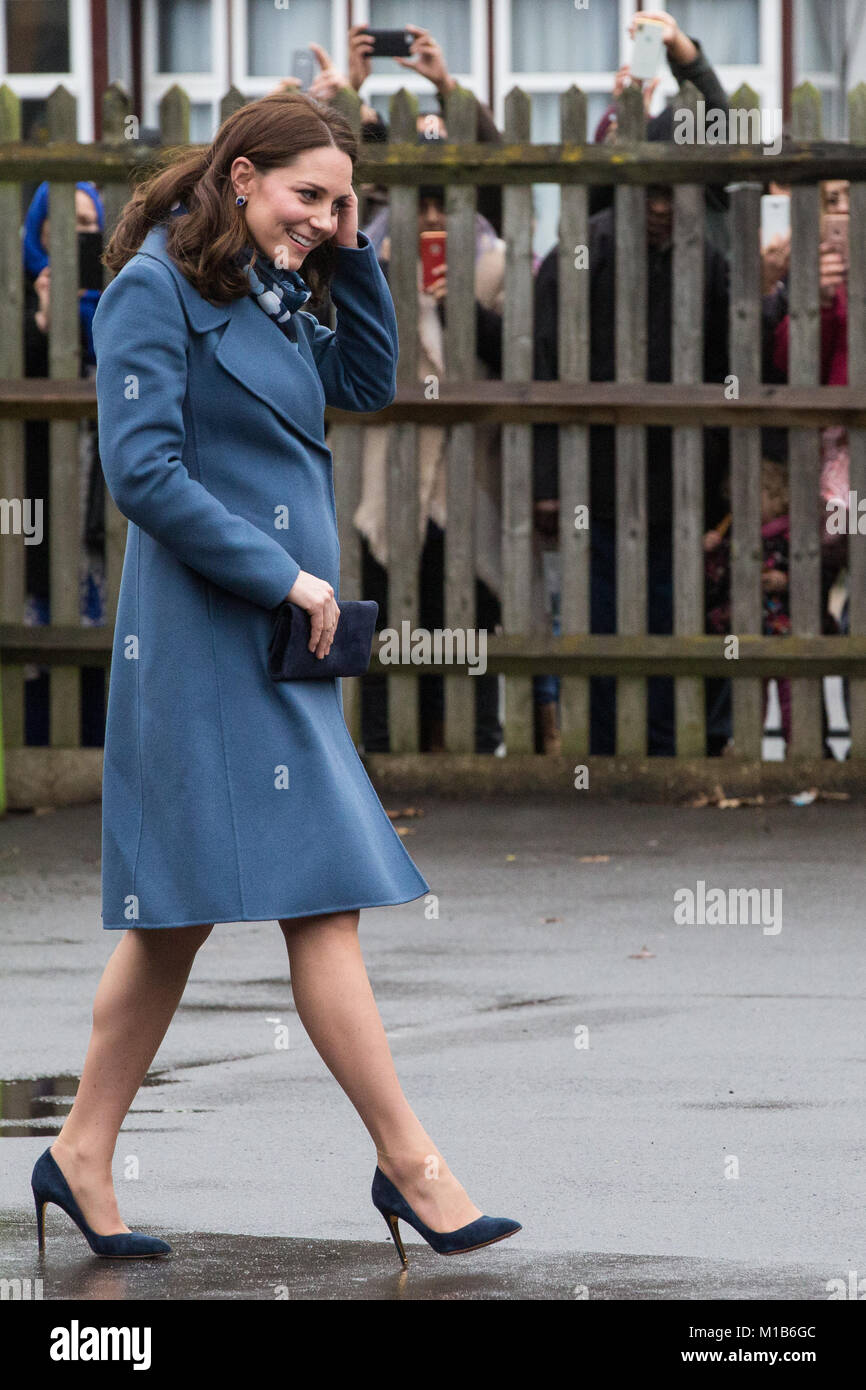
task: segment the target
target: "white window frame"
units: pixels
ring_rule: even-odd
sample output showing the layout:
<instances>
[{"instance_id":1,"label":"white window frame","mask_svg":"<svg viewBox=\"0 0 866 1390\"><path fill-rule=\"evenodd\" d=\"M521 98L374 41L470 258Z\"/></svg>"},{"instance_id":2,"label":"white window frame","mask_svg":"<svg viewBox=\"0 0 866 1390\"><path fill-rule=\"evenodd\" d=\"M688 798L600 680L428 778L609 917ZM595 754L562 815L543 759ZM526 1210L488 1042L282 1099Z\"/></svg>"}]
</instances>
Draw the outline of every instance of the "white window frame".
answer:
<instances>
[{"instance_id":1,"label":"white window frame","mask_svg":"<svg viewBox=\"0 0 866 1390\"><path fill-rule=\"evenodd\" d=\"M273 90L281 79L292 74L286 72L277 72L268 76L250 75L249 69L248 18L248 0L234 0L232 8L232 51L234 84L250 99L258 98ZM348 53L345 0L330 0L331 8L330 39L325 46L338 69L345 73L347 69Z\"/></svg>"},{"instance_id":2,"label":"white window frame","mask_svg":"<svg viewBox=\"0 0 866 1390\"><path fill-rule=\"evenodd\" d=\"M6 10L5 3L0 4L0 60L2 64L3 80L20 99L46 99L58 85L62 84L76 99L77 135L79 142L87 143L93 140L92 57L90 39L90 0L66 0L68 12L71 71L66 72L23 74L10 74L6 69L7 59Z\"/></svg>"},{"instance_id":3,"label":"white window frame","mask_svg":"<svg viewBox=\"0 0 866 1390\"><path fill-rule=\"evenodd\" d=\"M588 95L600 92L611 92L616 70L608 72L567 70L559 72L514 72L511 65L511 0L494 0L495 118L498 126L503 129L505 96L513 87L518 86L529 95L564 92L573 84ZM758 92L762 105L781 108L781 16L779 0L759 0L759 63L746 65L720 65L716 67L721 82L730 95L745 81ZM628 61L631 45L627 32L628 23L635 11L635 0L616 0L619 6L619 42L618 66ZM677 91L677 83L667 68L656 92L652 108L653 115L662 110L668 97Z\"/></svg>"},{"instance_id":4,"label":"white window frame","mask_svg":"<svg viewBox=\"0 0 866 1390\"><path fill-rule=\"evenodd\" d=\"M562 93L574 84L587 95L611 92L615 71L589 71L563 70L556 72L514 71L512 67L511 38L511 0L494 0L494 39L495 121L500 130L504 129L506 96L514 87L518 87L530 97L537 94ZM630 44L626 31L628 22L635 11L634 0L614 0L619 9L618 23L619 37L618 66L626 60ZM575 17L579 23L579 11Z\"/></svg>"},{"instance_id":5,"label":"white window frame","mask_svg":"<svg viewBox=\"0 0 866 1390\"><path fill-rule=\"evenodd\" d=\"M227 25L227 0L211 0L211 46L212 62L210 71L205 73L162 73L157 70L158 43L157 24L157 0L144 0L142 15L142 86L143 124L157 127L159 118L159 104L166 91L176 84L184 89L189 97L191 105L210 103L214 132L219 124L219 104L229 88L228 46L226 41Z\"/></svg>"},{"instance_id":6,"label":"white window frame","mask_svg":"<svg viewBox=\"0 0 866 1390\"><path fill-rule=\"evenodd\" d=\"M730 97L744 82L758 93L760 107L778 111L777 124L781 130L782 86L781 55L782 36L780 0L759 0L758 26L758 64L715 64L712 52L708 55L726 92ZM676 82L668 68L659 86L652 112L662 109L668 97L678 90Z\"/></svg>"},{"instance_id":7,"label":"white window frame","mask_svg":"<svg viewBox=\"0 0 866 1390\"><path fill-rule=\"evenodd\" d=\"M805 80L811 83L820 91L823 105L828 94L831 99L830 107L831 115L829 124L838 128L828 130L826 122L823 131L824 138L845 138L848 129L847 92L842 92L840 84L840 73L834 70L817 70L798 63L798 35L795 26L793 62L794 70L793 83L795 87ZM844 15L841 19L844 37L847 33L850 15L847 0L838 0L844 7ZM835 50L839 37L840 16L837 11L834 15L833 45ZM853 86L860 76L852 70L848 74L849 86ZM835 63L839 55L836 51L833 59ZM794 22L796 27L796 9Z\"/></svg>"}]
</instances>

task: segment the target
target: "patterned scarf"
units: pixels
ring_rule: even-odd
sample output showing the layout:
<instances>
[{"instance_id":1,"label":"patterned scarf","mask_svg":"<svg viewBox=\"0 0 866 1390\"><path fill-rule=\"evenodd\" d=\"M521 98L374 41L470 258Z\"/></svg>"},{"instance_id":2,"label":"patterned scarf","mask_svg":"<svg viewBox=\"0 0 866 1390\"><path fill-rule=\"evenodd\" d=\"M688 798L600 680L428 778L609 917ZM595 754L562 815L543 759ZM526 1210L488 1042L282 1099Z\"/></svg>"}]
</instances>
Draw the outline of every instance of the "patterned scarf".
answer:
<instances>
[{"instance_id":1,"label":"patterned scarf","mask_svg":"<svg viewBox=\"0 0 866 1390\"><path fill-rule=\"evenodd\" d=\"M255 267L250 264L253 253L252 248L244 248L237 259L250 281L250 293L262 310L269 315L289 340L296 342L295 331L291 321L293 314L312 296L312 292L303 280L298 271L278 269L274 261L257 252Z\"/></svg>"}]
</instances>

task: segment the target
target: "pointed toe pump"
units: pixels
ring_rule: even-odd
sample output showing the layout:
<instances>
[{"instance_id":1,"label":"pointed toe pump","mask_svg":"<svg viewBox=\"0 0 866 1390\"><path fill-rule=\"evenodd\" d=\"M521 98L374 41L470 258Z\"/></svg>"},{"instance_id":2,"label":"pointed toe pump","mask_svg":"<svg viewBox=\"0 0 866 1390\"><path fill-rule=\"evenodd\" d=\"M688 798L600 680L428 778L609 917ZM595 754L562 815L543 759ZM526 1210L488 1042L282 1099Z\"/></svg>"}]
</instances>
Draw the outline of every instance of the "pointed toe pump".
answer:
<instances>
[{"instance_id":1,"label":"pointed toe pump","mask_svg":"<svg viewBox=\"0 0 866 1390\"><path fill-rule=\"evenodd\" d=\"M136 1232L126 1232L104 1235L94 1232L85 1219L62 1171L48 1147L35 1163L31 1179L31 1185L36 1206L38 1249L44 1252L44 1209L51 1201L66 1212L79 1227L95 1255L114 1258L134 1258L170 1254L171 1246L163 1240Z\"/></svg>"},{"instance_id":2,"label":"pointed toe pump","mask_svg":"<svg viewBox=\"0 0 866 1390\"><path fill-rule=\"evenodd\" d=\"M451 1255L477 1249L508 1237L522 1229L522 1224L509 1218L482 1215L466 1225L449 1232L435 1232L420 1219L396 1187L377 1165L373 1180L371 1192L373 1204L382 1213L395 1244L404 1269L409 1266L398 1226L398 1219L402 1219L419 1233L438 1254Z\"/></svg>"}]
</instances>

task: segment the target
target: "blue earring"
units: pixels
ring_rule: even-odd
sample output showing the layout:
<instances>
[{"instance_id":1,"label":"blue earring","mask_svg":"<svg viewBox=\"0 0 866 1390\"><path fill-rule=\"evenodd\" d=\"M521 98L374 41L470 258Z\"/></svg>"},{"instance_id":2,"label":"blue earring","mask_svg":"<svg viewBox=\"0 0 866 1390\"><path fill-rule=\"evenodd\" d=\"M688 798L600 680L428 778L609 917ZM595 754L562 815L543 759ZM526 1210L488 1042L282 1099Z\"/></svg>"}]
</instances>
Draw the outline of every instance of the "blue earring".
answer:
<instances>
[{"instance_id":1,"label":"blue earring","mask_svg":"<svg viewBox=\"0 0 866 1390\"><path fill-rule=\"evenodd\" d=\"M236 206L241 207L245 205L247 201L246 195L238 195L236 198Z\"/></svg>"}]
</instances>

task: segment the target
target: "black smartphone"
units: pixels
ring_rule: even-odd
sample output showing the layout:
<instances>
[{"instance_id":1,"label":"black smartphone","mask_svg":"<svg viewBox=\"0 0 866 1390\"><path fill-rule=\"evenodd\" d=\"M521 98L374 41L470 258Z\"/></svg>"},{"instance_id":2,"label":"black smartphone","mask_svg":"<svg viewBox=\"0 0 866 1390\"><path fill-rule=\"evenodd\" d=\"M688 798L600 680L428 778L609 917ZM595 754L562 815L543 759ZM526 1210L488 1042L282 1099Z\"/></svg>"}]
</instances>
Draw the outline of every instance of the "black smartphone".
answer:
<instances>
[{"instance_id":1,"label":"black smartphone","mask_svg":"<svg viewBox=\"0 0 866 1390\"><path fill-rule=\"evenodd\" d=\"M300 91L307 91L312 84L315 68L315 61L313 53L308 49L296 49L293 54L292 76L300 80Z\"/></svg>"},{"instance_id":2,"label":"black smartphone","mask_svg":"<svg viewBox=\"0 0 866 1390\"><path fill-rule=\"evenodd\" d=\"M103 236L101 231L78 232L78 243L79 289L102 291L104 285L104 269L100 258L103 253Z\"/></svg>"},{"instance_id":3,"label":"black smartphone","mask_svg":"<svg viewBox=\"0 0 866 1390\"><path fill-rule=\"evenodd\" d=\"M409 57L411 45L417 36L408 30L368 28L364 31L374 39L374 48L365 55L370 58L379 57Z\"/></svg>"}]
</instances>

